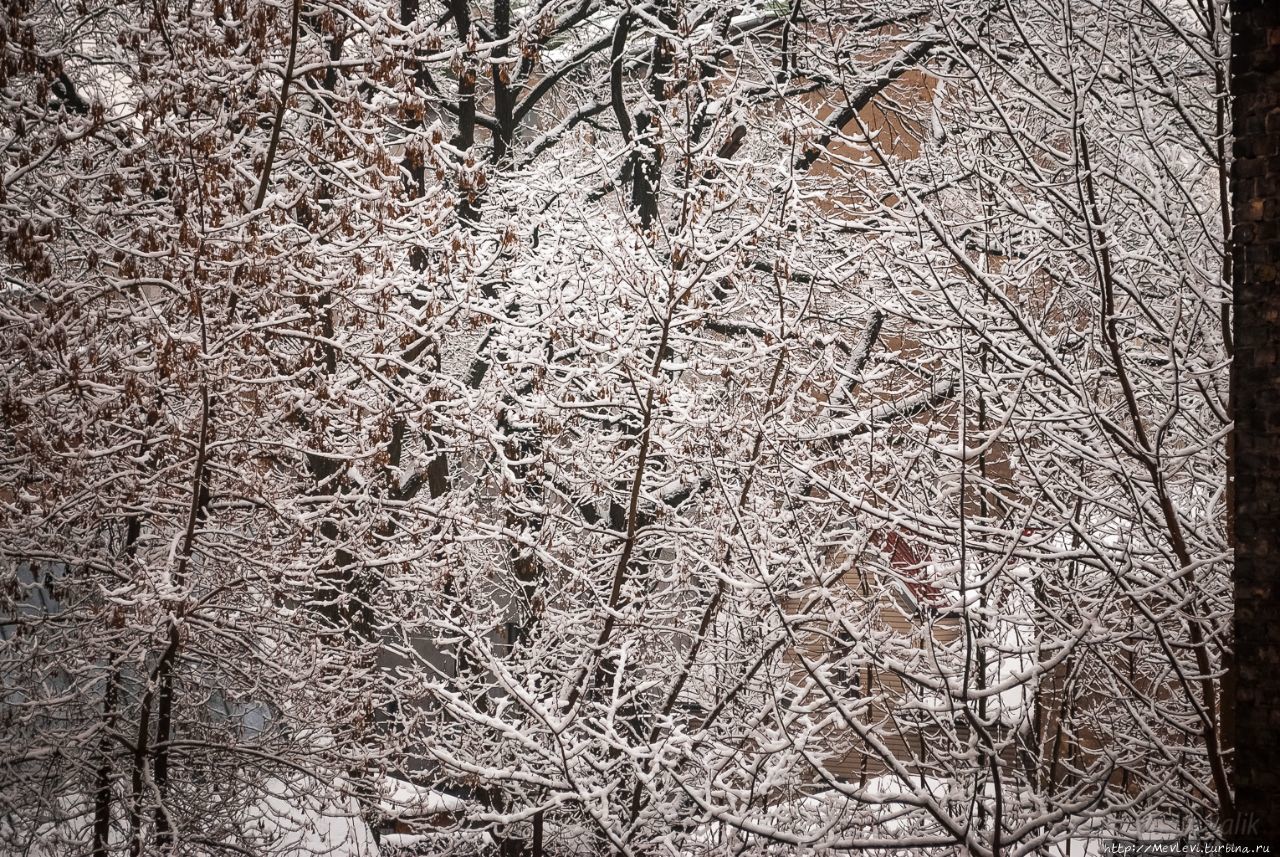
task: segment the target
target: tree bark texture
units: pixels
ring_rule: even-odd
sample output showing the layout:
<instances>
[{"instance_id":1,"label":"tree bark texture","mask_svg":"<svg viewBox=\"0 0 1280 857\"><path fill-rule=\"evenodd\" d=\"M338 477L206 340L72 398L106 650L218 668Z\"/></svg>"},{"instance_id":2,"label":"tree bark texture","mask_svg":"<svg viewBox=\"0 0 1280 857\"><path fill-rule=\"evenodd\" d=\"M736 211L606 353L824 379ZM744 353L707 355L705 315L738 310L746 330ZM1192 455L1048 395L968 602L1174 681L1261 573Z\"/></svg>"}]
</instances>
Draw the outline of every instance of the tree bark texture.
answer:
<instances>
[{"instance_id":1,"label":"tree bark texture","mask_svg":"<svg viewBox=\"0 0 1280 857\"><path fill-rule=\"evenodd\" d=\"M1236 648L1235 705L1235 778L1238 817L1228 820L1228 833L1241 842L1280 842L1280 641L1280 624L1274 620L1280 608L1280 389L1280 227L1276 226L1280 203L1280 4L1263 0L1242 0L1234 4L1232 27L1232 69L1234 156L1231 179L1235 225L1233 245L1236 350L1231 380L1231 396L1235 410L1233 477L1234 481Z\"/></svg>"}]
</instances>

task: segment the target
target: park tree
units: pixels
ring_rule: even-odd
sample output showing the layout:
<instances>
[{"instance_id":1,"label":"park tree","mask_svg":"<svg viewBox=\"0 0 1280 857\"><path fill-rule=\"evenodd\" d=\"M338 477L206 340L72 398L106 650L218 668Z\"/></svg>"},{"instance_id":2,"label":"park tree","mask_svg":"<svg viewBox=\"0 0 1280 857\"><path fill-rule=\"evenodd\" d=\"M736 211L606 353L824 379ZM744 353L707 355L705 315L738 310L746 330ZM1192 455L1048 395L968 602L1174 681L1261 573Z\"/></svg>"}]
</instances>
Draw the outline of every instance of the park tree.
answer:
<instances>
[{"instance_id":1,"label":"park tree","mask_svg":"<svg viewBox=\"0 0 1280 857\"><path fill-rule=\"evenodd\" d=\"M1234 645L1225 493L1231 362L1228 37L1222 2L789 3L379 2L225 0L146 5L13 3L1 27L3 130L0 493L0 736L0 843L22 854L760 854L877 847L1036 854L1101 835L1218 829L1232 815L1230 709L1222 688Z\"/></svg>"},{"instance_id":2,"label":"park tree","mask_svg":"<svg viewBox=\"0 0 1280 857\"><path fill-rule=\"evenodd\" d=\"M1275 204L1276 187L1274 129L1266 124L1276 105L1276 80L1280 70L1276 37L1280 30L1280 18L1275 7L1264 3L1237 2L1232 9L1232 68L1234 159L1231 175L1233 231L1233 302L1237 347L1232 366L1232 400L1236 403L1231 470L1234 518L1236 635L1238 656L1234 676L1237 810L1230 833L1241 842L1274 841L1280 833L1275 807L1280 785L1275 776L1275 750L1268 737L1274 715L1276 642L1268 618L1276 598L1271 558L1274 554L1277 471L1272 414L1276 392L1275 332Z\"/></svg>"}]
</instances>

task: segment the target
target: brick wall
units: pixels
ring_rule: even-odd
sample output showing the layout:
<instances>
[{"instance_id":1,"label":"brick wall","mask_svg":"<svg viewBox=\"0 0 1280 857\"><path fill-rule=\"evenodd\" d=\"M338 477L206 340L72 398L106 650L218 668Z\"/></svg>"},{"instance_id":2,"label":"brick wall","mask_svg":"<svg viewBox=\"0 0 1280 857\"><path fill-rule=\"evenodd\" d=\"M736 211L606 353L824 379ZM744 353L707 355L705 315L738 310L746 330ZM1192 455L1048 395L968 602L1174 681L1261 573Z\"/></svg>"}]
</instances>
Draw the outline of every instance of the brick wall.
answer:
<instances>
[{"instance_id":1,"label":"brick wall","mask_svg":"<svg viewBox=\"0 0 1280 857\"><path fill-rule=\"evenodd\" d=\"M1276 223L1280 207L1280 3L1275 0L1236 0L1232 4L1232 75L1234 143L1232 186L1235 221L1233 252L1235 355L1231 382L1236 424L1234 440L1236 581L1236 642L1235 715L1237 813L1234 839L1280 843L1280 448L1280 232Z\"/></svg>"}]
</instances>

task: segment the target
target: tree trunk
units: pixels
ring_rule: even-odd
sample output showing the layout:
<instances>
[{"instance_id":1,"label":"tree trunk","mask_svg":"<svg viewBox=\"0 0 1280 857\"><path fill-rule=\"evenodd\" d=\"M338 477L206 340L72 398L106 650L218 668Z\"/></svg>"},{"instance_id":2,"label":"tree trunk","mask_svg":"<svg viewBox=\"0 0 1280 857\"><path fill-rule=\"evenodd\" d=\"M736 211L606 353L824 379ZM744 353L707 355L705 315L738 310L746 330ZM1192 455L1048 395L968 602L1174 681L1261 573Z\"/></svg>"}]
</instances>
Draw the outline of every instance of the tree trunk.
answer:
<instances>
[{"instance_id":1,"label":"tree trunk","mask_svg":"<svg viewBox=\"0 0 1280 857\"><path fill-rule=\"evenodd\" d=\"M1235 774L1237 816L1226 820L1227 833L1237 842L1280 842L1280 712L1280 625L1274 618L1280 609L1280 578L1275 567L1280 558L1280 338L1280 285L1277 281L1280 247L1277 213L1280 208L1280 24L1280 5L1269 0L1236 0L1232 18L1232 71L1234 155L1231 182L1235 225L1233 245L1234 279L1235 356L1231 378L1231 397L1235 410L1232 462L1235 564Z\"/></svg>"}]
</instances>

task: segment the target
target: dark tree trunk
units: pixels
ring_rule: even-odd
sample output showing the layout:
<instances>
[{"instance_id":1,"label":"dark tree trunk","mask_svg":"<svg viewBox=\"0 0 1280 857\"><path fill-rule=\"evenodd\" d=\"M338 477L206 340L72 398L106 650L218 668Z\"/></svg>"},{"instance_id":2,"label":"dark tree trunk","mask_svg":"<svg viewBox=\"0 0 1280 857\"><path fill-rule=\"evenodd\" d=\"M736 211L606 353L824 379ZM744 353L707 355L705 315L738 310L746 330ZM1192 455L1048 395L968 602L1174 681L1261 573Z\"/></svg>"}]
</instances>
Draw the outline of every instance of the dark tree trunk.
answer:
<instances>
[{"instance_id":1,"label":"dark tree trunk","mask_svg":"<svg viewBox=\"0 0 1280 857\"><path fill-rule=\"evenodd\" d=\"M104 695L103 712L104 734L101 752L102 758L96 773L92 857L109 857L109 842L111 822L112 755L111 750L111 734L115 728L119 676L114 671L108 677Z\"/></svg>"},{"instance_id":2,"label":"dark tree trunk","mask_svg":"<svg viewBox=\"0 0 1280 857\"><path fill-rule=\"evenodd\" d=\"M1235 355L1230 382L1235 418L1232 456L1236 617L1234 695L1236 818L1225 820L1231 838L1239 842L1280 842L1280 651L1280 544L1280 281L1280 229L1276 226L1280 200L1280 4L1270 0L1235 0L1232 17L1232 73L1234 153L1231 181L1235 226L1233 243Z\"/></svg>"},{"instance_id":3,"label":"dark tree trunk","mask_svg":"<svg viewBox=\"0 0 1280 857\"><path fill-rule=\"evenodd\" d=\"M475 135L477 108L477 72L475 51L468 48L464 52L458 76L458 127L452 142L457 149L464 153L467 160L471 160L470 151L475 144ZM480 188L470 185L459 187L458 219L466 229L474 230L479 220L479 202ZM452 13L460 42L468 46L472 28L469 0L450 0L449 7Z\"/></svg>"},{"instance_id":4,"label":"dark tree trunk","mask_svg":"<svg viewBox=\"0 0 1280 857\"><path fill-rule=\"evenodd\" d=\"M494 91L493 95L495 116L498 126L493 138L492 160L495 164L504 165L512 158L511 150L515 134L515 94L512 84L515 77L512 66L505 62L509 52L504 42L492 50L492 76ZM495 37L502 42L510 36L511 6L510 0L494 0L493 7Z\"/></svg>"}]
</instances>

